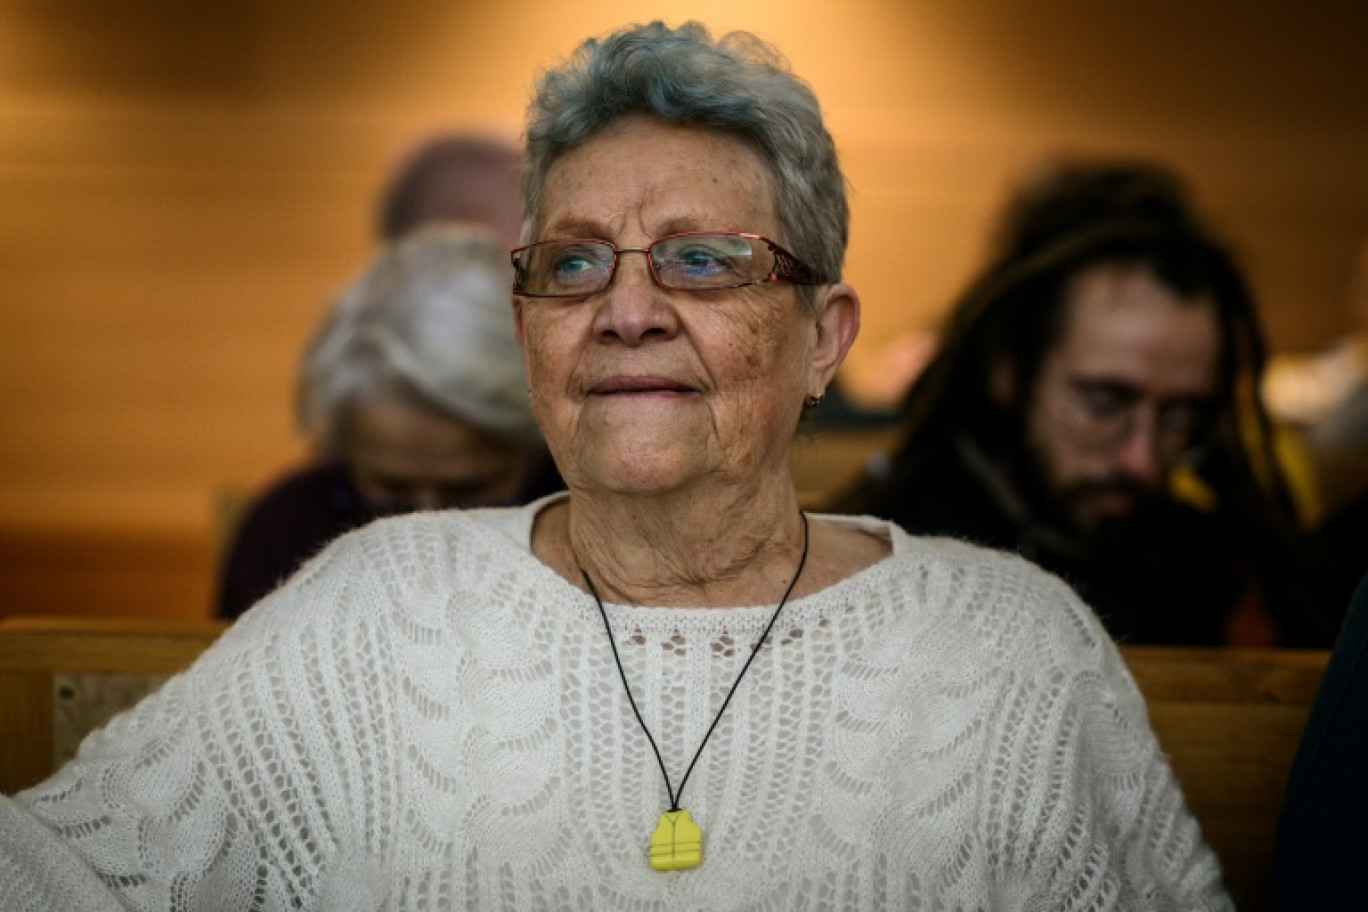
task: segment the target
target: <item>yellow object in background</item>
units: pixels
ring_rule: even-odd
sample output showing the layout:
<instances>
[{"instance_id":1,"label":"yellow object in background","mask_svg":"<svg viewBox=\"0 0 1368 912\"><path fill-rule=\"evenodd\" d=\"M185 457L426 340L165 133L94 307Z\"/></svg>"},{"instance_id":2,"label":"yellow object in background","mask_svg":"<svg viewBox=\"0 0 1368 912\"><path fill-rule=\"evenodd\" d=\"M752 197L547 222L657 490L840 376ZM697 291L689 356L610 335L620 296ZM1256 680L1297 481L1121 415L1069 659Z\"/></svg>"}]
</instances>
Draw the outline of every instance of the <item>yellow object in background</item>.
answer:
<instances>
[{"instance_id":1,"label":"yellow object in background","mask_svg":"<svg viewBox=\"0 0 1368 912\"><path fill-rule=\"evenodd\" d=\"M694 868L701 863L703 853L701 828L693 822L687 810L662 812L651 838L649 862L653 869L662 871Z\"/></svg>"}]
</instances>

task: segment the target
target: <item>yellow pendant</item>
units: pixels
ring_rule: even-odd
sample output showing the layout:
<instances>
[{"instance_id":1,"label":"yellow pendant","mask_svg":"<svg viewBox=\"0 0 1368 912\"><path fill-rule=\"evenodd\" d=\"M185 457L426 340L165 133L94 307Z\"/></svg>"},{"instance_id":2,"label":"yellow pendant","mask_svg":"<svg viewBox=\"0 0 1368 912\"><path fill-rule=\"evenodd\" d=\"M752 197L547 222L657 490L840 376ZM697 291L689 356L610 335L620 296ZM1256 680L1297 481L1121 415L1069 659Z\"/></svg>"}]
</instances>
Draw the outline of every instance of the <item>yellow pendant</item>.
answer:
<instances>
[{"instance_id":1,"label":"yellow pendant","mask_svg":"<svg viewBox=\"0 0 1368 912\"><path fill-rule=\"evenodd\" d=\"M653 869L663 871L688 869L698 866L702 862L703 849L701 828L693 822L688 811L683 809L676 811L666 811L661 814L650 841L649 862Z\"/></svg>"}]
</instances>

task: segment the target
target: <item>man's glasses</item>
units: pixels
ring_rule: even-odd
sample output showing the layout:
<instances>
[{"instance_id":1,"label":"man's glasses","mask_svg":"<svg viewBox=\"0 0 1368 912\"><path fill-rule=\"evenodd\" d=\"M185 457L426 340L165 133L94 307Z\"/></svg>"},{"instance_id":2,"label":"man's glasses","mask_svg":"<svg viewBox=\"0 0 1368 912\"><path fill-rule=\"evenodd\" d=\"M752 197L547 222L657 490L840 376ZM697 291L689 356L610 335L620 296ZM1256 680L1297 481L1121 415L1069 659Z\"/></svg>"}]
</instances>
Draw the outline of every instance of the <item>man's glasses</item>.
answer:
<instances>
[{"instance_id":1,"label":"man's glasses","mask_svg":"<svg viewBox=\"0 0 1368 912\"><path fill-rule=\"evenodd\" d=\"M1141 392L1123 384L1075 378L1069 385L1074 413L1073 421L1076 431L1096 448L1112 448L1131 438L1143 420L1148 421L1157 451L1171 457L1200 450L1208 441L1215 428L1216 408L1214 400L1203 397L1187 397L1157 402L1151 407L1146 406Z\"/></svg>"},{"instance_id":2,"label":"man's glasses","mask_svg":"<svg viewBox=\"0 0 1368 912\"><path fill-rule=\"evenodd\" d=\"M645 253L652 281L663 289L691 292L709 292L778 281L801 285L826 284L826 279L774 242L754 234L686 232L659 238L646 247L622 248L604 240L575 238L548 240L512 250L512 261L515 268L514 294L530 297L583 297L603 291L612 283L621 253Z\"/></svg>"}]
</instances>

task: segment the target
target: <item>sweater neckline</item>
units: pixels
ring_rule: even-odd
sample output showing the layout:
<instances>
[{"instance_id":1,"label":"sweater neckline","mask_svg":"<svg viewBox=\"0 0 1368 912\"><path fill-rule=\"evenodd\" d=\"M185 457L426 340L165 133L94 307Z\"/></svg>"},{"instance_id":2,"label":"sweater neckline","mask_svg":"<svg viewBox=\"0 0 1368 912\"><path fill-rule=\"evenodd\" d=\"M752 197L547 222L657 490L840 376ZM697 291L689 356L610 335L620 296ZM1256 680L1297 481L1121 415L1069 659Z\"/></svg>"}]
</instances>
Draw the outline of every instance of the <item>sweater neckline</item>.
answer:
<instances>
[{"instance_id":1,"label":"sweater neckline","mask_svg":"<svg viewBox=\"0 0 1368 912\"><path fill-rule=\"evenodd\" d=\"M867 590L890 573L896 559L910 552L911 538L893 523L867 516L809 513L810 517L882 536L890 543L890 554L865 568L816 592L790 600L784 614L797 626L805 627L818 623L831 607L847 602L849 593ZM712 632L720 629L741 632L764 626L774 608L774 603L736 606L651 606L605 601L604 606L615 626L631 625L640 630L666 628L686 633L690 630ZM559 597L567 599L597 620L597 609L591 596L536 557L531 548L531 531L537 515L544 509L568 497L568 492L561 491L538 499L522 507L505 510L469 511L481 518L481 524L495 524L510 548L529 564L529 572Z\"/></svg>"}]
</instances>

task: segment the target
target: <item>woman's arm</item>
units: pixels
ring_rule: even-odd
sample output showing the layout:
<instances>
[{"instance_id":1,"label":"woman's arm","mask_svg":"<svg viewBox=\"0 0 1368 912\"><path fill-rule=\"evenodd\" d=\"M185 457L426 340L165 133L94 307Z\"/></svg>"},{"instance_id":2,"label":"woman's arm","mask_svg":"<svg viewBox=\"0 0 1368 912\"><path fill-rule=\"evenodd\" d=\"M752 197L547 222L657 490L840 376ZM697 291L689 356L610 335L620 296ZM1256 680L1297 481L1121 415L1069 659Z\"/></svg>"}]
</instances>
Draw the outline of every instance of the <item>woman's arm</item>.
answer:
<instances>
[{"instance_id":1,"label":"woman's arm","mask_svg":"<svg viewBox=\"0 0 1368 912\"><path fill-rule=\"evenodd\" d=\"M162 689L84 740L75 759L47 782L0 802L0 909L70 909L315 908L340 837L356 823L345 796L383 785L384 759L363 728L384 688L373 666L383 649L372 624L379 599L365 550L352 538L340 540L234 626L186 672L169 680Z\"/></svg>"},{"instance_id":2,"label":"woman's arm","mask_svg":"<svg viewBox=\"0 0 1368 912\"><path fill-rule=\"evenodd\" d=\"M1034 725L1023 725L1019 754L1034 759L1022 762L1015 787L1040 814L1024 818L1027 831L1016 835L1026 843L1037 845L1036 858L1045 863L1057 909L1092 908L1227 912L1234 908L1221 882L1219 863L1209 847L1150 726L1145 701L1117 649L1091 611L1066 586L1051 578L1029 596L1027 609L1038 621L1031 658L1022 668L1022 685L1033 708Z\"/></svg>"}]
</instances>

